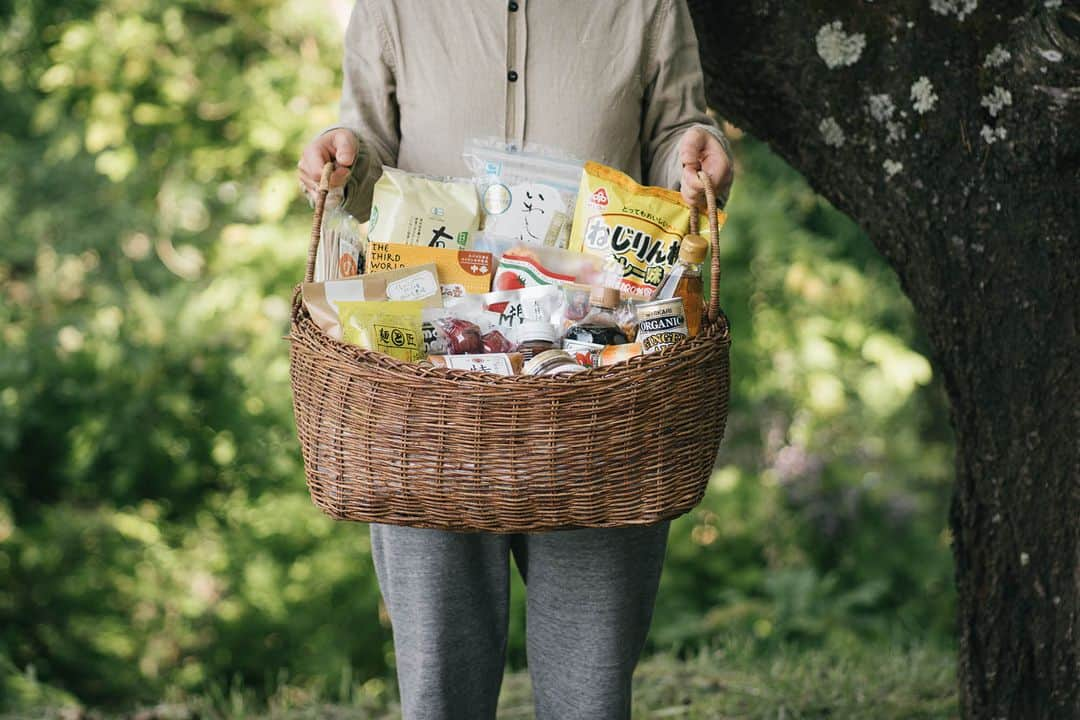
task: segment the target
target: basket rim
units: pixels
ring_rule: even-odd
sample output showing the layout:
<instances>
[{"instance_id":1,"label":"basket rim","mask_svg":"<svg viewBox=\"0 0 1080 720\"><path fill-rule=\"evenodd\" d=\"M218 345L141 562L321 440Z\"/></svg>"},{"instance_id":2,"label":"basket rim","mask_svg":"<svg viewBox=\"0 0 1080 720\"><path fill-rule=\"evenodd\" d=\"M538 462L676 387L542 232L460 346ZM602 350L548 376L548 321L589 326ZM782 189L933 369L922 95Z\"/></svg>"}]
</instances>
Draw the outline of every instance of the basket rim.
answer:
<instances>
[{"instance_id":1,"label":"basket rim","mask_svg":"<svg viewBox=\"0 0 1080 720\"><path fill-rule=\"evenodd\" d=\"M474 383L485 386L499 385L516 386L531 384L538 386L561 386L591 383L601 378L627 381L639 378L640 371L653 368L670 367L672 359L687 356L693 357L706 348L717 345L730 346L730 325L724 312L720 310L715 321L710 322L706 319L699 334L655 353L637 356L604 367L590 368L585 371L552 376L514 375L507 376L474 371L428 366L395 358L381 352L364 349L335 339L326 334L314 323L299 297L300 286L298 284L291 321L291 333L286 337L296 349L329 351L343 361L377 366L390 374L436 381L447 381L457 385Z\"/></svg>"}]
</instances>

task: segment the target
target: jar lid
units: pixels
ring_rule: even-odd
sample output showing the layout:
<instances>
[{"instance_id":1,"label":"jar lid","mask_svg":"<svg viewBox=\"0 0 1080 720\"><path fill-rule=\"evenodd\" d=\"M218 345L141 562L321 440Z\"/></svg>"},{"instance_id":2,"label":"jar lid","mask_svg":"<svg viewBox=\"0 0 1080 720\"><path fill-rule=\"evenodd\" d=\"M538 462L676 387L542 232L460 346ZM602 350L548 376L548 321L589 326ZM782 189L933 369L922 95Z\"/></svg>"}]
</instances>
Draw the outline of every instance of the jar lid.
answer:
<instances>
[{"instance_id":1,"label":"jar lid","mask_svg":"<svg viewBox=\"0 0 1080 720\"><path fill-rule=\"evenodd\" d=\"M525 363L523 370L523 374L530 375L535 375L540 373L555 363L571 365L576 363L570 354L562 350L556 349L542 351Z\"/></svg>"},{"instance_id":2,"label":"jar lid","mask_svg":"<svg viewBox=\"0 0 1080 720\"><path fill-rule=\"evenodd\" d=\"M594 286L590 293L590 305L594 307L600 307L610 309L616 308L620 305L621 297L619 289L600 286Z\"/></svg>"},{"instance_id":3,"label":"jar lid","mask_svg":"<svg viewBox=\"0 0 1080 720\"><path fill-rule=\"evenodd\" d=\"M708 247L708 241L702 236L698 234L687 234L682 239L679 252L679 259L685 262L696 264L702 263L705 259Z\"/></svg>"},{"instance_id":4,"label":"jar lid","mask_svg":"<svg viewBox=\"0 0 1080 720\"><path fill-rule=\"evenodd\" d=\"M555 339L555 328L551 323L540 320L523 321L518 330L518 338L521 343L532 341L543 341L554 343Z\"/></svg>"}]
</instances>

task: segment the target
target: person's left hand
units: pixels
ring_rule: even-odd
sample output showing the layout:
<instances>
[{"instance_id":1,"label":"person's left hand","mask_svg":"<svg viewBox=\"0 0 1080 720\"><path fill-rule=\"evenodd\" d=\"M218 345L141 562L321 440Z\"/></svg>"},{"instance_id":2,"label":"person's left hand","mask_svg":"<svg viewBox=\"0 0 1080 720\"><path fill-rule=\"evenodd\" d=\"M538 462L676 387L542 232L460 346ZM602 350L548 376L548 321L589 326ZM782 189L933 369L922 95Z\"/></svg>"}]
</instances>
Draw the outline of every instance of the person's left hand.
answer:
<instances>
[{"instance_id":1,"label":"person's left hand","mask_svg":"<svg viewBox=\"0 0 1080 720\"><path fill-rule=\"evenodd\" d=\"M698 170L704 170L715 190L718 202L722 204L728 195L733 177L733 169L727 154L718 139L711 133L699 127L692 127L685 132L679 142L679 159L682 165L681 193L685 201L704 210L706 206L704 187L697 174Z\"/></svg>"}]
</instances>

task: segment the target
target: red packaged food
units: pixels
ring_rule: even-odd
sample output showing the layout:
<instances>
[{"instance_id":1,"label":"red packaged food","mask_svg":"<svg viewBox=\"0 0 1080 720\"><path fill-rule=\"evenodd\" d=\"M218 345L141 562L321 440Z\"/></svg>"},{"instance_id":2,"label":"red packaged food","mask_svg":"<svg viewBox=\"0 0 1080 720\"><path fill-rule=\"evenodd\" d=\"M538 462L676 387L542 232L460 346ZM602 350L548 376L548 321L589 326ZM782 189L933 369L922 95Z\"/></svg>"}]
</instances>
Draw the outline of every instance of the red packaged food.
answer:
<instances>
[{"instance_id":1,"label":"red packaged food","mask_svg":"<svg viewBox=\"0 0 1080 720\"><path fill-rule=\"evenodd\" d=\"M437 332L441 333L445 339L447 354L480 354L485 352L483 339L479 327L474 323L454 317L445 317L434 321Z\"/></svg>"},{"instance_id":2,"label":"red packaged food","mask_svg":"<svg viewBox=\"0 0 1080 720\"><path fill-rule=\"evenodd\" d=\"M493 329L482 336L483 347L485 353L510 353L516 349L516 345L507 338L498 330Z\"/></svg>"}]
</instances>

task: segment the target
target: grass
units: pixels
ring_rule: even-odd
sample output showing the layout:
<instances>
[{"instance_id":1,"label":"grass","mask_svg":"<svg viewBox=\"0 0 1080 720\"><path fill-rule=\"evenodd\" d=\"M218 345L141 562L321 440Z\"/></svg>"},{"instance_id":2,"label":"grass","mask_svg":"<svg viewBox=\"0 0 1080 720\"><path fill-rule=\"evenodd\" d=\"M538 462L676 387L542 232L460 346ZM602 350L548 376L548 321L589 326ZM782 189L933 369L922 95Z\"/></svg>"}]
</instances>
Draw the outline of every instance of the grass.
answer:
<instances>
[{"instance_id":1,"label":"grass","mask_svg":"<svg viewBox=\"0 0 1080 720\"><path fill-rule=\"evenodd\" d=\"M884 645L854 646L841 652L787 647L765 652L749 643L735 642L683 659L664 653L643 660L635 676L634 717L647 719L708 720L726 718L788 720L811 718L933 719L958 717L954 658L948 651L925 647L906 648ZM280 688L268 701L259 701L253 692L240 690L213 692L201 697L178 699L118 716L86 711L61 696L43 691L35 698L32 686L24 686L22 709L1 715L2 720L79 720L123 718L132 720L389 720L399 718L392 682L377 678L361 683L345 682L333 702L306 689L289 686ZM505 676L498 718L508 720L533 719L530 682L526 671Z\"/></svg>"}]
</instances>

